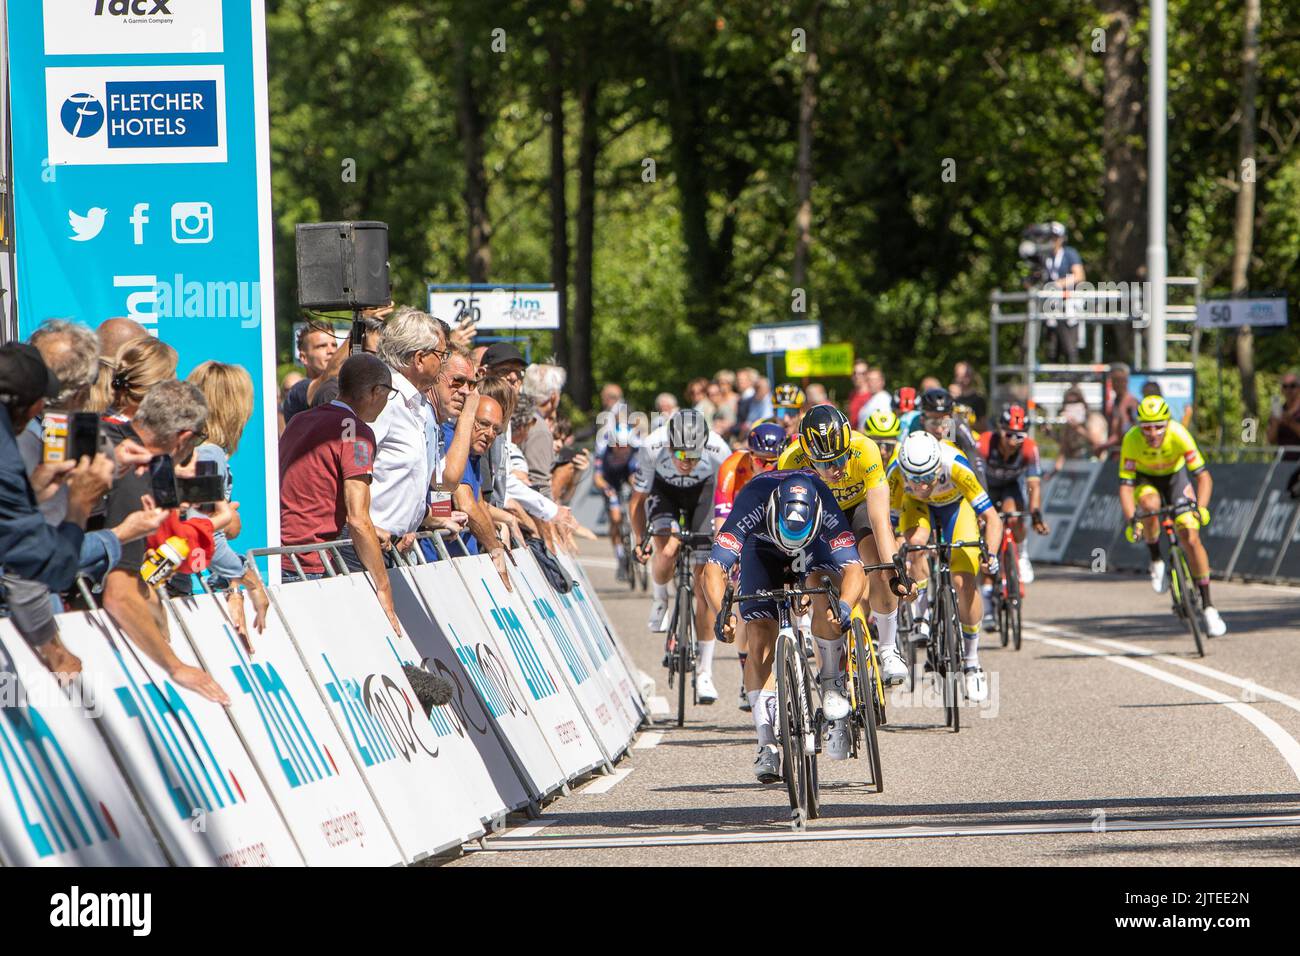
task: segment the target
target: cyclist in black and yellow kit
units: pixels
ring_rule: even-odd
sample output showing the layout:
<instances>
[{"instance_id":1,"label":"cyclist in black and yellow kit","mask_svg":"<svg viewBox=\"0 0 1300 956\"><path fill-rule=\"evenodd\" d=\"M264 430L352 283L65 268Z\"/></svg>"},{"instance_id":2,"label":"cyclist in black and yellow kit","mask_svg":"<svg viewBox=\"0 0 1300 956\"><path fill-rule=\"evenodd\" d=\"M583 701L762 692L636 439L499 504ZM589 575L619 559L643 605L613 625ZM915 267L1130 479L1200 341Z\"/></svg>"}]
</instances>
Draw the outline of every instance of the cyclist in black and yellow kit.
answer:
<instances>
[{"instance_id":1,"label":"cyclist in black and yellow kit","mask_svg":"<svg viewBox=\"0 0 1300 956\"><path fill-rule=\"evenodd\" d=\"M1194 438L1181 423L1172 421L1168 405L1160 395L1148 395L1139 405L1137 423L1125 435L1120 446L1119 497L1126 524L1126 536L1130 542L1136 539L1134 516L1138 505L1149 512L1180 499L1190 500L1198 505L1197 510L1179 515L1175 522L1176 531L1187 554L1190 569L1200 591L1208 634L1214 638L1226 634L1226 626L1210 598L1208 557L1198 530L1209 522L1209 505L1213 484L1211 476ZM1153 588L1160 594L1166 587L1165 564L1159 552L1159 519L1152 517L1140 522L1143 536L1151 555L1150 573Z\"/></svg>"}]
</instances>

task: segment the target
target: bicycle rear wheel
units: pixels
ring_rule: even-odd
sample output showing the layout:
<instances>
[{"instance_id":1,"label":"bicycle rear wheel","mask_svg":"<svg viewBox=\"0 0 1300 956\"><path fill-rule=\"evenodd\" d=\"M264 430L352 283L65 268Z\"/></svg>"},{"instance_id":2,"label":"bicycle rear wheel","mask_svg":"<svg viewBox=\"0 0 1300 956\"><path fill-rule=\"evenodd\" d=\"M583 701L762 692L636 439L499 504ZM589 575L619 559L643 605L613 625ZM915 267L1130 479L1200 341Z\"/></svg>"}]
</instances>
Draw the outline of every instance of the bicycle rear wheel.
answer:
<instances>
[{"instance_id":1,"label":"bicycle rear wheel","mask_svg":"<svg viewBox=\"0 0 1300 956\"><path fill-rule=\"evenodd\" d=\"M806 817L811 817L808 797L810 786L808 775L809 762L805 754L807 726L805 716L805 693L801 685L804 672L802 652L788 636L778 636L776 663L780 741L783 761L782 771L792 811L802 812Z\"/></svg>"},{"instance_id":2,"label":"bicycle rear wheel","mask_svg":"<svg viewBox=\"0 0 1300 956\"><path fill-rule=\"evenodd\" d=\"M693 676L690 671L691 642L694 622L691 604L691 594L682 588L677 595L677 603L674 616L676 627L675 635L676 645L675 667L678 677L678 709L677 724L680 728L684 723L686 704L686 694L688 682L694 687Z\"/></svg>"},{"instance_id":3,"label":"bicycle rear wheel","mask_svg":"<svg viewBox=\"0 0 1300 956\"><path fill-rule=\"evenodd\" d=\"M852 651L854 658L853 678L855 702L858 708L854 718L862 726L865 755L870 764L872 782L877 793L883 792L883 778L877 732L878 710L878 693L875 666L865 632L860 621L854 620L852 631Z\"/></svg>"},{"instance_id":4,"label":"bicycle rear wheel","mask_svg":"<svg viewBox=\"0 0 1300 956\"><path fill-rule=\"evenodd\" d=\"M1009 553L1009 559L1002 569L1005 579L1005 597L1002 601L1007 608L1007 624L1013 646L1018 652L1021 648L1021 595L1022 589L1019 577L1018 556ZM1004 636L1002 646L1007 647L1007 641Z\"/></svg>"},{"instance_id":5,"label":"bicycle rear wheel","mask_svg":"<svg viewBox=\"0 0 1300 956\"><path fill-rule=\"evenodd\" d=\"M1205 624L1198 591L1188 565L1185 554L1180 546L1171 549L1171 566L1173 570L1171 585L1177 588L1176 593L1183 609L1183 618L1194 639L1198 656L1204 657L1204 642Z\"/></svg>"}]
</instances>

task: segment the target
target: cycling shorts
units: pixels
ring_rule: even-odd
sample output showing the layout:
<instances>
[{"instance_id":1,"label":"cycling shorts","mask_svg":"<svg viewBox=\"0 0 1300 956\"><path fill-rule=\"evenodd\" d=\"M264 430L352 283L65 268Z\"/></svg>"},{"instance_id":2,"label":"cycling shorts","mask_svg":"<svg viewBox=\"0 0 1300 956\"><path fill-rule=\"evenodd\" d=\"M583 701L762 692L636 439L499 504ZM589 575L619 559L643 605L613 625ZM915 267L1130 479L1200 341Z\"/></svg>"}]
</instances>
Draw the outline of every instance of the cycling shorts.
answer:
<instances>
[{"instance_id":1,"label":"cycling shorts","mask_svg":"<svg viewBox=\"0 0 1300 956\"><path fill-rule=\"evenodd\" d=\"M607 501L611 507L617 506L620 500L619 496L622 487L629 484L633 471L634 460L631 459L621 465L615 465L603 464L600 473L602 478L608 486L604 493Z\"/></svg>"},{"instance_id":2,"label":"cycling shorts","mask_svg":"<svg viewBox=\"0 0 1300 956\"><path fill-rule=\"evenodd\" d=\"M767 544L759 542L752 546L747 542L741 556L739 594L751 594L758 590L772 590L784 587L789 579L794 558ZM751 600L742 602L740 609L740 618L745 621L777 619L776 602L771 600ZM801 579L810 573L825 572L840 574L841 569L833 563L816 565L797 575L795 579Z\"/></svg>"},{"instance_id":3,"label":"cycling shorts","mask_svg":"<svg viewBox=\"0 0 1300 956\"><path fill-rule=\"evenodd\" d=\"M1014 479L1003 481L993 481L991 478L987 493L995 508L1000 510L1003 502L1010 498L1014 503L1014 510L1021 511L1026 510L1028 499L1026 481L1024 475Z\"/></svg>"},{"instance_id":4,"label":"cycling shorts","mask_svg":"<svg viewBox=\"0 0 1300 956\"><path fill-rule=\"evenodd\" d=\"M646 500L647 525L650 535L666 534L678 527L678 517L684 512L690 516L690 533L713 535L713 510L714 482L713 478L689 488L679 488L656 479ZM697 549L697 555L703 555L702 560L706 560L710 549Z\"/></svg>"},{"instance_id":5,"label":"cycling shorts","mask_svg":"<svg viewBox=\"0 0 1300 956\"><path fill-rule=\"evenodd\" d=\"M864 500L843 513L848 521L855 538L855 543L861 543L864 539L873 535L874 533L867 510L867 502Z\"/></svg>"},{"instance_id":6,"label":"cycling shorts","mask_svg":"<svg viewBox=\"0 0 1300 956\"><path fill-rule=\"evenodd\" d=\"M1135 497L1140 506L1141 499L1153 493L1157 494L1162 505L1171 505L1181 499L1197 502L1195 487L1186 468L1181 468L1169 475L1149 475L1138 472L1135 487ZM1190 511L1179 515L1175 521L1176 526L1197 530L1201 527L1198 512Z\"/></svg>"},{"instance_id":7,"label":"cycling shorts","mask_svg":"<svg viewBox=\"0 0 1300 956\"><path fill-rule=\"evenodd\" d=\"M940 528L944 541L970 541L980 538L979 522L973 509L964 497L948 504L933 506L909 496L904 503L900 518L900 531L905 534L918 527L928 529ZM977 546L960 548L952 553L951 568L953 572L979 573L980 550Z\"/></svg>"}]
</instances>

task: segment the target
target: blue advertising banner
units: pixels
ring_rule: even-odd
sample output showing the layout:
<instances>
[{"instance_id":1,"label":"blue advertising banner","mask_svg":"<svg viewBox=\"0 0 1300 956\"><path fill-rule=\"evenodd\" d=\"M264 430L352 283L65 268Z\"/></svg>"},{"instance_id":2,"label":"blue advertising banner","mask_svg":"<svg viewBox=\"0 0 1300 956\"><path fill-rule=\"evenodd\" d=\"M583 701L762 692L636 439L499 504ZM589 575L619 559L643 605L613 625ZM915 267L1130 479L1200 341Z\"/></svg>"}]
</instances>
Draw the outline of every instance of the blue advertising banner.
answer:
<instances>
[{"instance_id":1,"label":"blue advertising banner","mask_svg":"<svg viewBox=\"0 0 1300 956\"><path fill-rule=\"evenodd\" d=\"M111 316L130 316L178 351L181 378L206 359L240 365L254 378L255 410L232 461L233 497L241 503L240 550L279 543L274 325L264 9L262 0L10 0L8 12L19 334L26 338L46 317L72 318L94 327Z\"/></svg>"}]
</instances>

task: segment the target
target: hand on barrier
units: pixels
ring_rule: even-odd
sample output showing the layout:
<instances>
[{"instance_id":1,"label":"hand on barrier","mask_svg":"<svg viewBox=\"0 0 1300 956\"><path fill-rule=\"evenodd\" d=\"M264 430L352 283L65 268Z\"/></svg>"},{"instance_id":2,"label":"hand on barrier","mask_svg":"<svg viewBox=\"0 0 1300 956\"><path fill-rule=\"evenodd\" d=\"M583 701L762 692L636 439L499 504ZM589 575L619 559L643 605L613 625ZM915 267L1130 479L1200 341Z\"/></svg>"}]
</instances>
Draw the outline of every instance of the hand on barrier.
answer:
<instances>
[{"instance_id":1,"label":"hand on barrier","mask_svg":"<svg viewBox=\"0 0 1300 956\"><path fill-rule=\"evenodd\" d=\"M237 635L250 655L255 652L248 631L245 616L243 593L236 587L232 587L227 593L226 598L227 612Z\"/></svg>"},{"instance_id":2,"label":"hand on barrier","mask_svg":"<svg viewBox=\"0 0 1300 956\"><path fill-rule=\"evenodd\" d=\"M498 546L489 552L489 556L493 564L502 580L508 592L513 590L506 564L508 552L502 547Z\"/></svg>"},{"instance_id":3,"label":"hand on barrier","mask_svg":"<svg viewBox=\"0 0 1300 956\"><path fill-rule=\"evenodd\" d=\"M1211 514L1207 506L1200 506L1198 510L1198 515L1202 529L1210 524L1211 518Z\"/></svg>"},{"instance_id":4,"label":"hand on barrier","mask_svg":"<svg viewBox=\"0 0 1300 956\"><path fill-rule=\"evenodd\" d=\"M176 667L168 675L173 682L192 691L209 700L224 706L230 706L230 698L215 680L203 670L178 662Z\"/></svg>"},{"instance_id":5,"label":"hand on barrier","mask_svg":"<svg viewBox=\"0 0 1300 956\"><path fill-rule=\"evenodd\" d=\"M1045 535L1049 533L1049 526L1044 522L1041 511L1035 510L1031 513L1032 525L1036 533L1040 535Z\"/></svg>"},{"instance_id":6,"label":"hand on barrier","mask_svg":"<svg viewBox=\"0 0 1300 956\"><path fill-rule=\"evenodd\" d=\"M735 614L725 616L721 613L715 616L714 626L714 634L716 639L724 643L729 644L735 641L737 621Z\"/></svg>"}]
</instances>

